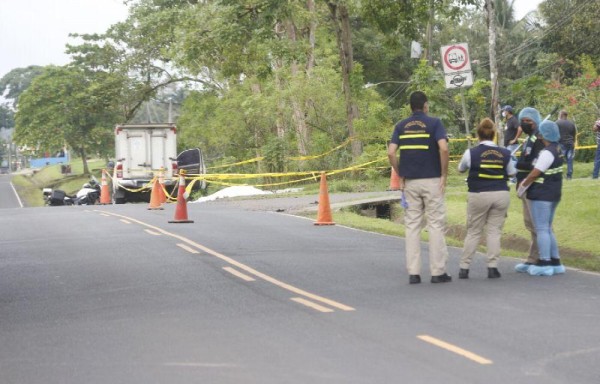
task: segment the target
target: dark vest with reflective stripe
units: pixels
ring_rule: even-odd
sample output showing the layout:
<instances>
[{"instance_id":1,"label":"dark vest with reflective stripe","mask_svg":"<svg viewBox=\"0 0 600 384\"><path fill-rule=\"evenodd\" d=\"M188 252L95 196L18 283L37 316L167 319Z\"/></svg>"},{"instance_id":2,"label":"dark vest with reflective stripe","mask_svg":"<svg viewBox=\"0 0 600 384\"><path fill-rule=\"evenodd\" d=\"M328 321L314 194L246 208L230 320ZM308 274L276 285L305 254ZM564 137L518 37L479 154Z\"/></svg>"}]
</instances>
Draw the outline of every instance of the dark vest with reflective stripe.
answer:
<instances>
[{"instance_id":1,"label":"dark vest with reflective stripe","mask_svg":"<svg viewBox=\"0 0 600 384\"><path fill-rule=\"evenodd\" d=\"M531 200L554 201L560 201L561 197L563 164L564 161L562 153L557 143L553 143L548 146L545 149L551 152L554 156L554 160L550 168L534 181L527 191L527 198Z\"/></svg>"},{"instance_id":2,"label":"dark vest with reflective stripe","mask_svg":"<svg viewBox=\"0 0 600 384\"><path fill-rule=\"evenodd\" d=\"M401 122L399 134L398 138L400 154L400 176L410 179L433 178L441 176L441 169L439 147L435 137L435 124L440 124L438 119L430 117L422 113L416 113L409 118Z\"/></svg>"},{"instance_id":3,"label":"dark vest with reflective stripe","mask_svg":"<svg viewBox=\"0 0 600 384\"><path fill-rule=\"evenodd\" d=\"M524 180L533 168L532 163L537 157L539 153L544 147L543 142L535 137L535 135L531 135L524 143L522 148L521 153L516 165L517 172L516 176L517 180L517 184Z\"/></svg>"},{"instance_id":4,"label":"dark vest with reflective stripe","mask_svg":"<svg viewBox=\"0 0 600 384\"><path fill-rule=\"evenodd\" d=\"M506 169L511 157L510 153L507 149L494 146L480 145L470 149L471 164L467 181L469 192L508 191L509 189L507 184L508 176Z\"/></svg>"}]
</instances>

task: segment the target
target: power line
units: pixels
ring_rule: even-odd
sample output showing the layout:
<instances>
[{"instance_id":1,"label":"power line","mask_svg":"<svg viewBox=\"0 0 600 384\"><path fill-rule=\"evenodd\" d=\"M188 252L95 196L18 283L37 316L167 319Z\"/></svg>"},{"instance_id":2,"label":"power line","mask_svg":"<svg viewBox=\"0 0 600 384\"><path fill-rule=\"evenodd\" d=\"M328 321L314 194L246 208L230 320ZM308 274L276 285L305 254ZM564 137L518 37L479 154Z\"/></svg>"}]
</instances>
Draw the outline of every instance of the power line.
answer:
<instances>
[{"instance_id":1,"label":"power line","mask_svg":"<svg viewBox=\"0 0 600 384\"><path fill-rule=\"evenodd\" d=\"M499 57L500 61L516 54L520 53L525 50L532 45L539 42L542 38L556 29L571 21L573 16L595 0L587 0L581 4L577 7L571 9L565 17L561 20L544 29L541 34L537 35L525 40L517 47L505 52ZM489 61L479 65L483 68L489 66Z\"/></svg>"}]
</instances>

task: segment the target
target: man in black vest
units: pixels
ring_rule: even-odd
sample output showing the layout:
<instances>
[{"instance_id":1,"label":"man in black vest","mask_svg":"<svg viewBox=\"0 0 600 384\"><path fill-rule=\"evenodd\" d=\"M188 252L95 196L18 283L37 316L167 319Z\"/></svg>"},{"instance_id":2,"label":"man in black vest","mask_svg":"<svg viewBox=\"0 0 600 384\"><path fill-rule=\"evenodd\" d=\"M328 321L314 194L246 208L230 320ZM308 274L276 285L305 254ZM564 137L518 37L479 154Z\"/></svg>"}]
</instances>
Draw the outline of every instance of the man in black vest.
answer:
<instances>
[{"instance_id":1,"label":"man in black vest","mask_svg":"<svg viewBox=\"0 0 600 384\"><path fill-rule=\"evenodd\" d=\"M420 273L421 269L420 239L423 218L426 217L429 240L431 283L444 283L452 281L446 270L448 252L445 240L445 217L446 213L444 196L447 180L449 156L447 134L440 119L428 116L428 101L426 95L419 90L410 95L411 116L399 122L395 127L388 149L388 156L390 164L400 177L400 189L404 192L408 206L405 212L406 243L406 259L410 285L421 283ZM398 150L400 155L398 160L396 154Z\"/></svg>"}]
</instances>

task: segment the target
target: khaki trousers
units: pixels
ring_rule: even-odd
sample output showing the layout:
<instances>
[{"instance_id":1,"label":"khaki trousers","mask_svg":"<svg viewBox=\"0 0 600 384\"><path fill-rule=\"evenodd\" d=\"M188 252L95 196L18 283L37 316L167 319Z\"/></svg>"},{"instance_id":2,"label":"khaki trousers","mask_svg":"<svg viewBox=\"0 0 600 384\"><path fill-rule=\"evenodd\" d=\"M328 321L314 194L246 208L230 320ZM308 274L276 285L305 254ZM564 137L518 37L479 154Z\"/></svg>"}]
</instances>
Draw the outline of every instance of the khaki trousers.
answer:
<instances>
[{"instance_id":1,"label":"khaki trousers","mask_svg":"<svg viewBox=\"0 0 600 384\"><path fill-rule=\"evenodd\" d=\"M406 246L406 260L409 275L420 275L421 267L421 233L425 219L429 236L429 259L431 276L438 276L446 273L446 265L448 257L448 252L445 240L446 222L446 213L444 197L439 188L441 178L428 178L426 179L405 179L404 191L408 206L405 212Z\"/></svg>"},{"instance_id":2,"label":"khaki trousers","mask_svg":"<svg viewBox=\"0 0 600 384\"><path fill-rule=\"evenodd\" d=\"M460 262L460 268L464 269L468 269L479 244L484 227L486 227L487 235L486 243L487 251L487 266L490 268L497 268L499 256L500 257L502 229L505 221L510 202L510 195L509 191L489 191L491 192L468 193L467 220L467 234L465 238L463 251Z\"/></svg>"},{"instance_id":3,"label":"khaki trousers","mask_svg":"<svg viewBox=\"0 0 600 384\"><path fill-rule=\"evenodd\" d=\"M524 224L527 230L530 232L532 241L531 242L526 262L533 264L537 262L539 258L539 254L537 242L537 235L531 214L530 202L526 199L526 194L521 197L523 208L523 212Z\"/></svg>"}]
</instances>

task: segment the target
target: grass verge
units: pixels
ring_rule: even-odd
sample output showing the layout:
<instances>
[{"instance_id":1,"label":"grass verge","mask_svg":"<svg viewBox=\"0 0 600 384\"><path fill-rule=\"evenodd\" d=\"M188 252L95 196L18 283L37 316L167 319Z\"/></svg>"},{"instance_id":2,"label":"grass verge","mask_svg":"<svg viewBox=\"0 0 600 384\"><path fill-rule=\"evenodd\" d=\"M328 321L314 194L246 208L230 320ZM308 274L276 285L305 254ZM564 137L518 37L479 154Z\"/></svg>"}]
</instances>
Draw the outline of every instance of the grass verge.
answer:
<instances>
[{"instance_id":1,"label":"grass verge","mask_svg":"<svg viewBox=\"0 0 600 384\"><path fill-rule=\"evenodd\" d=\"M44 167L34 172L15 175L12 179L12 182L25 207L39 207L44 205L42 192L43 188L60 189L71 195L76 193L84 183L88 181L89 177L83 174L83 165L81 161L71 162L71 169L72 173L68 175L61 174L60 169L60 165L53 165ZM101 178L101 169L105 165L105 161L101 160L89 160L88 166L94 176L100 180Z\"/></svg>"}]
</instances>

